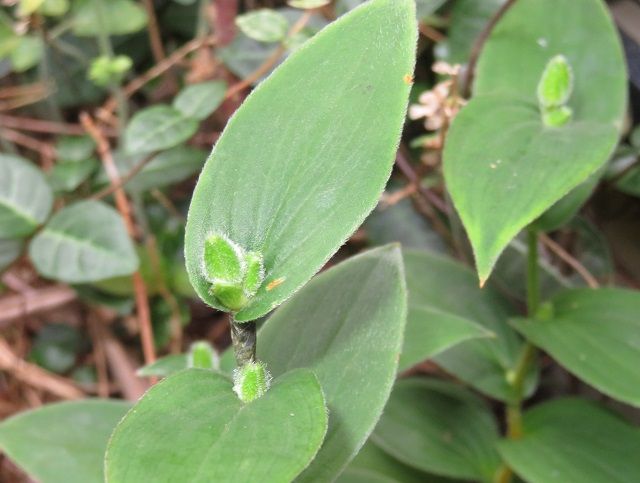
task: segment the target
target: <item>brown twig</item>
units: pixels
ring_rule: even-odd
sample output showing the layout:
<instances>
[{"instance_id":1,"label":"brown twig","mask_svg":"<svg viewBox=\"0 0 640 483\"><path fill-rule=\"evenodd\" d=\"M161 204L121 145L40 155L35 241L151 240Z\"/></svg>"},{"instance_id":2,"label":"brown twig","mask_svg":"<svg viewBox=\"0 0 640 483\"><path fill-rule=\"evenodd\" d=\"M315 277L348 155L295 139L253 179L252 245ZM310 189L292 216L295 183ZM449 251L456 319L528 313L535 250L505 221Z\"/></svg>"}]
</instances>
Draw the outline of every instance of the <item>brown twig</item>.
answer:
<instances>
[{"instance_id":1,"label":"brown twig","mask_svg":"<svg viewBox=\"0 0 640 483\"><path fill-rule=\"evenodd\" d=\"M447 214L449 213L449 209L444 201L442 200L435 194L428 189L422 186L420 178L402 152L398 150L396 157L395 163L403 174L410 182L416 186L418 192L432 205L441 212Z\"/></svg>"},{"instance_id":2,"label":"brown twig","mask_svg":"<svg viewBox=\"0 0 640 483\"><path fill-rule=\"evenodd\" d=\"M66 379L51 373L43 369L36 365L28 363L15 355L4 338L0 337L0 369L10 373L17 379L31 386L48 392L63 399L80 399L85 397L85 393L79 388Z\"/></svg>"},{"instance_id":3,"label":"brown twig","mask_svg":"<svg viewBox=\"0 0 640 483\"><path fill-rule=\"evenodd\" d=\"M152 0L142 0L148 17L148 31L152 53L156 63L162 62L166 56L164 50L157 20Z\"/></svg>"},{"instance_id":4,"label":"brown twig","mask_svg":"<svg viewBox=\"0 0 640 483\"><path fill-rule=\"evenodd\" d=\"M112 336L108 331L104 330L102 334L104 347L109 367L114 379L120 388L125 399L131 401L137 401L144 393L148 387L144 380L136 376L134 365L119 341Z\"/></svg>"},{"instance_id":5,"label":"brown twig","mask_svg":"<svg viewBox=\"0 0 640 483\"><path fill-rule=\"evenodd\" d=\"M52 145L11 129L5 128L0 128L0 136L14 143L36 152L40 154L44 158L51 161L55 156L55 150Z\"/></svg>"},{"instance_id":6,"label":"brown twig","mask_svg":"<svg viewBox=\"0 0 640 483\"><path fill-rule=\"evenodd\" d=\"M21 130L51 134L72 135L83 135L87 133L82 126L78 124L69 124L30 118L18 117L5 114L0 114L0 125L5 128L9 128ZM116 137L118 133L114 130L102 130L107 137Z\"/></svg>"},{"instance_id":7,"label":"brown twig","mask_svg":"<svg viewBox=\"0 0 640 483\"><path fill-rule=\"evenodd\" d=\"M9 322L15 319L37 313L50 310L74 301L77 297L76 292L67 286L57 285L18 294L14 295L4 296L0 301L0 329L5 327Z\"/></svg>"},{"instance_id":8,"label":"brown twig","mask_svg":"<svg viewBox=\"0 0 640 483\"><path fill-rule=\"evenodd\" d=\"M215 45L216 41L215 35L202 38L197 38L185 44L168 56L161 62L155 65L142 75L131 81L123 88L123 92L126 97L130 97L141 88L150 81L166 72L185 57L194 51L204 46L211 45ZM111 96L99 110L99 115L101 111L109 113L113 112L117 106L117 100Z\"/></svg>"},{"instance_id":9,"label":"brown twig","mask_svg":"<svg viewBox=\"0 0 640 483\"><path fill-rule=\"evenodd\" d=\"M574 257L561 246L544 233L540 233L539 237L542 243L572 268L580 275L590 288L599 288L599 284L596 278Z\"/></svg>"},{"instance_id":10,"label":"brown twig","mask_svg":"<svg viewBox=\"0 0 640 483\"><path fill-rule=\"evenodd\" d=\"M230 87L225 94L225 99L231 98L243 90L251 86L271 70L286 51L286 45L282 41L270 56L254 71L247 77ZM289 30L288 37L295 35L303 29L310 19L313 14L313 10L306 10L302 16L298 20Z\"/></svg>"},{"instance_id":11,"label":"brown twig","mask_svg":"<svg viewBox=\"0 0 640 483\"><path fill-rule=\"evenodd\" d=\"M143 169L145 165L149 163L155 156L155 152L147 156L127 172L124 176L120 177L117 184L112 184L97 192L90 197L90 199L99 200L121 189Z\"/></svg>"},{"instance_id":12,"label":"brown twig","mask_svg":"<svg viewBox=\"0 0 640 483\"><path fill-rule=\"evenodd\" d=\"M141 343L146 364L150 364L156 360L149 306L146 287L139 270L132 275L141 339ZM109 144L104 136L91 118L87 113L82 113L80 117L81 123L96 143L99 156L113 186L119 186L121 181ZM114 191L116 206L122 217L130 237L135 239L135 228L133 222L131 206L122 187L118 187Z\"/></svg>"},{"instance_id":13,"label":"brown twig","mask_svg":"<svg viewBox=\"0 0 640 483\"><path fill-rule=\"evenodd\" d=\"M466 97L470 94L471 86L473 81L478 60L485 43L495 26L504 15L513 5L518 0L506 0L490 20L475 41L473 45L463 82L462 89L462 94Z\"/></svg>"},{"instance_id":14,"label":"brown twig","mask_svg":"<svg viewBox=\"0 0 640 483\"><path fill-rule=\"evenodd\" d=\"M419 26L419 32L425 37L433 41L433 42L438 43L446 39L446 36L440 32L429 25L428 25L420 21Z\"/></svg>"}]
</instances>

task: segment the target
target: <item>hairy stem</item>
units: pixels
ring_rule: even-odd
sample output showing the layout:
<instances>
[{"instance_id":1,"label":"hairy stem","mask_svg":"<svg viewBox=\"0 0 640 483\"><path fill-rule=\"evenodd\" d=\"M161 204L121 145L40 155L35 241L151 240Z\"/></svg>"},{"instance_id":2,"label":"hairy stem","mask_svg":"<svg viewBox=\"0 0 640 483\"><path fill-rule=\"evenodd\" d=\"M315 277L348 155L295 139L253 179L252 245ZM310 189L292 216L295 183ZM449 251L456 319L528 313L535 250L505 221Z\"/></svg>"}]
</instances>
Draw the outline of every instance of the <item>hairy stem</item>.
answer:
<instances>
[{"instance_id":1,"label":"hairy stem","mask_svg":"<svg viewBox=\"0 0 640 483\"><path fill-rule=\"evenodd\" d=\"M232 342L235 356L238 368L249 362L255 362L256 358L256 323L254 322L237 323L232 316L230 321Z\"/></svg>"}]
</instances>

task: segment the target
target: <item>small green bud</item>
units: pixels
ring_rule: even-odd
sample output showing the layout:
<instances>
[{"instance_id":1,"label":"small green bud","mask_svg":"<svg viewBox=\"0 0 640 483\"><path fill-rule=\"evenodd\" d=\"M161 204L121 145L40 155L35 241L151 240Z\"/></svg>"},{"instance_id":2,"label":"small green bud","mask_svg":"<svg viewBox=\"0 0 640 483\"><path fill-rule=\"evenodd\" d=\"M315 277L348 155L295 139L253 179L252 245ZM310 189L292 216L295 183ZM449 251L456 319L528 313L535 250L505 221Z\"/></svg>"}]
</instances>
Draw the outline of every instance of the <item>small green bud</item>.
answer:
<instances>
[{"instance_id":1,"label":"small green bud","mask_svg":"<svg viewBox=\"0 0 640 483\"><path fill-rule=\"evenodd\" d=\"M234 383L233 390L243 402L248 403L260 397L266 393L270 386L271 380L271 376L263 362L250 362L239 368L234 371L233 378Z\"/></svg>"},{"instance_id":2,"label":"small green bud","mask_svg":"<svg viewBox=\"0 0 640 483\"><path fill-rule=\"evenodd\" d=\"M217 369L219 368L219 358L217 353L213 347L206 341L199 341L192 344L188 356L188 368Z\"/></svg>"},{"instance_id":3,"label":"small green bud","mask_svg":"<svg viewBox=\"0 0 640 483\"><path fill-rule=\"evenodd\" d=\"M549 60L546 66L538 85L537 92L539 103L541 108L545 109L564 106L570 98L573 88L573 72L571 67L566 58L562 55L558 55Z\"/></svg>"},{"instance_id":4,"label":"small green bud","mask_svg":"<svg viewBox=\"0 0 640 483\"><path fill-rule=\"evenodd\" d=\"M231 240L224 236L215 234L208 237L205 241L203 261L203 274L205 279L212 284L210 291L228 310L236 312L242 309L256 293L265 278L262 253L256 252L248 252Z\"/></svg>"},{"instance_id":5,"label":"small green bud","mask_svg":"<svg viewBox=\"0 0 640 483\"><path fill-rule=\"evenodd\" d=\"M243 251L239 246L224 236L218 235L211 235L205 240L204 253L204 273L205 277L209 282L214 283L218 281L223 281L228 283L235 282L241 282L245 271Z\"/></svg>"},{"instance_id":6,"label":"small green bud","mask_svg":"<svg viewBox=\"0 0 640 483\"><path fill-rule=\"evenodd\" d=\"M248 298L241 284L236 282L230 282L218 281L213 284L210 291L220 302L224 306L231 311L236 312L242 309L248 303Z\"/></svg>"},{"instance_id":7,"label":"small green bud","mask_svg":"<svg viewBox=\"0 0 640 483\"><path fill-rule=\"evenodd\" d=\"M261 254L256 252L248 252L245 258L246 262L246 272L244 280L244 287L245 291L248 296L254 296L264 280L264 272L263 259Z\"/></svg>"},{"instance_id":8,"label":"small green bud","mask_svg":"<svg viewBox=\"0 0 640 483\"><path fill-rule=\"evenodd\" d=\"M544 111L543 112L543 122L546 126L553 127L559 127L565 124L571 120L573 112L572 109L567 106L562 106L560 107L550 108Z\"/></svg>"},{"instance_id":9,"label":"small green bud","mask_svg":"<svg viewBox=\"0 0 640 483\"><path fill-rule=\"evenodd\" d=\"M118 56L114 57L102 56L94 59L90 66L88 74L89 79L97 85L104 87L114 84L120 83L126 73L132 67L132 60L126 56Z\"/></svg>"}]
</instances>

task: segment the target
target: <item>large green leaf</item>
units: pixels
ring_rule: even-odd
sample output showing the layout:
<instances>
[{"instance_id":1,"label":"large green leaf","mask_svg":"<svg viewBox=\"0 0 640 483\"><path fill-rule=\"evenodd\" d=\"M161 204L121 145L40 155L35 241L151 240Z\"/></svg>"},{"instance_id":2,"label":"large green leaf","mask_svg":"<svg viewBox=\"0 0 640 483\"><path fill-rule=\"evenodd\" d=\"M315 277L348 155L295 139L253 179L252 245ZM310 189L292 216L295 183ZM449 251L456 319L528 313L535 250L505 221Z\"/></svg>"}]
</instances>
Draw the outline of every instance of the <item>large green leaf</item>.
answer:
<instances>
[{"instance_id":1,"label":"large green leaf","mask_svg":"<svg viewBox=\"0 0 640 483\"><path fill-rule=\"evenodd\" d=\"M476 481L492 481L501 461L495 448L498 437L497 423L487 406L469 391L449 382L421 378L401 380L397 382L387 405L373 435L374 442L387 452L404 463L421 470L450 477L468 479Z\"/></svg>"},{"instance_id":2,"label":"large green leaf","mask_svg":"<svg viewBox=\"0 0 640 483\"><path fill-rule=\"evenodd\" d=\"M0 449L31 476L42 483L100 483L104 481L103 472L103 459L108 439L113 429L129 408L129 404L123 401L107 400L85 400L87 401L58 403L16 415L0 424Z\"/></svg>"},{"instance_id":3,"label":"large green leaf","mask_svg":"<svg viewBox=\"0 0 640 483\"><path fill-rule=\"evenodd\" d=\"M53 194L42 172L31 163L16 156L0 153L0 238L15 238L27 236L45 221L51 209L53 201Z\"/></svg>"},{"instance_id":4,"label":"large green leaf","mask_svg":"<svg viewBox=\"0 0 640 483\"><path fill-rule=\"evenodd\" d=\"M46 277L70 283L81 283L101 280L121 275L132 274L138 266L138 258L121 217L112 207L96 201L82 201L66 207L54 215L46 226L32 241L29 247L29 254L38 272Z\"/></svg>"},{"instance_id":5,"label":"large green leaf","mask_svg":"<svg viewBox=\"0 0 640 483\"><path fill-rule=\"evenodd\" d=\"M142 29L147 23L147 16L143 6L131 0L110 0L106 1L90 0L75 0L73 6L73 32L78 36L96 37L101 29L105 29L110 35L122 35L136 32Z\"/></svg>"},{"instance_id":6,"label":"large green leaf","mask_svg":"<svg viewBox=\"0 0 640 483\"><path fill-rule=\"evenodd\" d=\"M616 145L626 100L626 73L620 43L615 29L600 0L520 0L511 7L489 37L479 62L473 99L454 120L448 136L444 154L444 171L449 190L473 245L479 277L483 281L487 279L499 255L516 234L601 167L606 161ZM574 72L574 90L568 102L574 118L561 127L545 127L538 104L537 85L549 60L560 53L566 57Z\"/></svg>"},{"instance_id":7,"label":"large green leaf","mask_svg":"<svg viewBox=\"0 0 640 483\"><path fill-rule=\"evenodd\" d=\"M434 313L429 322L433 325L440 323L445 324L454 318L460 326L460 318L470 324L479 324L496 337L465 341L434 357L435 362L446 370L489 396L502 400L509 400L513 394L512 389L507 380L507 373L515 367L524 343L515 331L507 323L509 317L515 315L514 309L499 293L490 287L479 289L473 271L447 258L426 252L409 250L404 253L410 307L424 307ZM535 379L532 374L529 384L530 389ZM442 319L437 318L439 312L443 314Z\"/></svg>"},{"instance_id":8,"label":"large green leaf","mask_svg":"<svg viewBox=\"0 0 640 483\"><path fill-rule=\"evenodd\" d=\"M266 394L250 403L243 404L232 389L232 382L224 376L205 369L189 369L169 377L154 386L123 419L112 435L105 458L106 478L107 482L120 483L152 481L156 483L181 481L190 482L252 482L256 481L289 482L309 463L322 443L327 427L327 415L321 388L312 372L307 370L293 371L278 378Z\"/></svg>"},{"instance_id":9,"label":"large green leaf","mask_svg":"<svg viewBox=\"0 0 640 483\"><path fill-rule=\"evenodd\" d=\"M518 319L514 321L515 327L534 343L546 351L577 376L612 397L640 407L640 312L640 293L629 290L606 288L597 290L579 289L565 292L553 298L551 311L542 310L539 317L530 320Z\"/></svg>"},{"instance_id":10,"label":"large green leaf","mask_svg":"<svg viewBox=\"0 0 640 483\"><path fill-rule=\"evenodd\" d=\"M276 376L297 367L309 367L315 372L321 382L329 410L329 427L325 443L311 465L298 479L302 482L330 481L335 478L364 443L379 418L394 381L401 347L406 315L406 296L400 251L397 247L389 246L366 252L350 259L316 277L268 320L258 336L258 354Z\"/></svg>"},{"instance_id":11,"label":"large green leaf","mask_svg":"<svg viewBox=\"0 0 640 483\"><path fill-rule=\"evenodd\" d=\"M193 196L187 224L185 254L190 278L200 297L214 307L223 308L211 293L202 269L205 238L212 233L226 235L247 251L260 251L264 257L266 278L251 303L237 314L237 321L248 321L263 315L293 294L317 271L372 210L389 176L403 121L410 86L405 79L413 72L416 35L414 4L413 0L372 0L336 21L307 42L254 91L229 123L203 170Z\"/></svg>"},{"instance_id":12,"label":"large green leaf","mask_svg":"<svg viewBox=\"0 0 640 483\"><path fill-rule=\"evenodd\" d=\"M577 399L561 399L538 406L524 414L524 436L518 440L504 440L499 445L500 453L519 476L531 483L568 482L593 483L629 483L637 481L640 470L640 431L612 413L591 402Z\"/></svg>"},{"instance_id":13,"label":"large green leaf","mask_svg":"<svg viewBox=\"0 0 640 483\"><path fill-rule=\"evenodd\" d=\"M134 115L126 129L124 139L126 151L130 154L148 153L174 147L189 139L198 130L198 120L187 116L174 107L163 105L156 105L140 111Z\"/></svg>"},{"instance_id":14,"label":"large green leaf","mask_svg":"<svg viewBox=\"0 0 640 483\"><path fill-rule=\"evenodd\" d=\"M462 342L478 338L494 337L493 333L487 330L482 326L465 318L425 306L412 305L409 308L405 333L405 339L399 363L399 371L401 372L410 368L417 363L428 359Z\"/></svg>"}]
</instances>

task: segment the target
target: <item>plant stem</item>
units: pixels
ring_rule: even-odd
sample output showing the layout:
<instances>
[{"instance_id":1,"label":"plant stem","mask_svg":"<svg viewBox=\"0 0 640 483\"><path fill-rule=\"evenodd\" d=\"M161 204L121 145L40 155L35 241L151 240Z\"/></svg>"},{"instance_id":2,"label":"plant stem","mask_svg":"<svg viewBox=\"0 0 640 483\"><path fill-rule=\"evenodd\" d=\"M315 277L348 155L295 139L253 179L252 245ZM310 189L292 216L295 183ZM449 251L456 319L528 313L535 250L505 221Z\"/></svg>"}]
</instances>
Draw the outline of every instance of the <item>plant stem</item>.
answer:
<instances>
[{"instance_id":1,"label":"plant stem","mask_svg":"<svg viewBox=\"0 0 640 483\"><path fill-rule=\"evenodd\" d=\"M506 409L507 437L511 439L519 439L523 435L522 412L522 403L525 393L525 381L531 367L535 360L537 352L536 347L527 341L524 345L515 367L510 375L509 380L513 390L513 400L508 403ZM540 297L538 253L538 232L530 226L527 233L528 246L527 267L527 312L529 317L533 317L538 309ZM496 475L495 482L500 483L508 483L512 481L513 472L504 464Z\"/></svg>"},{"instance_id":2,"label":"plant stem","mask_svg":"<svg viewBox=\"0 0 640 483\"><path fill-rule=\"evenodd\" d=\"M240 367L244 366L247 362L254 362L256 359L256 323L254 322L237 323L232 315L230 321L231 331L231 335L237 366Z\"/></svg>"},{"instance_id":3,"label":"plant stem","mask_svg":"<svg viewBox=\"0 0 640 483\"><path fill-rule=\"evenodd\" d=\"M539 275L538 252L538 234L536 230L530 227L527 232L528 244L527 275L527 310L528 316L532 317L536 312L538 308L540 296L539 291Z\"/></svg>"}]
</instances>

